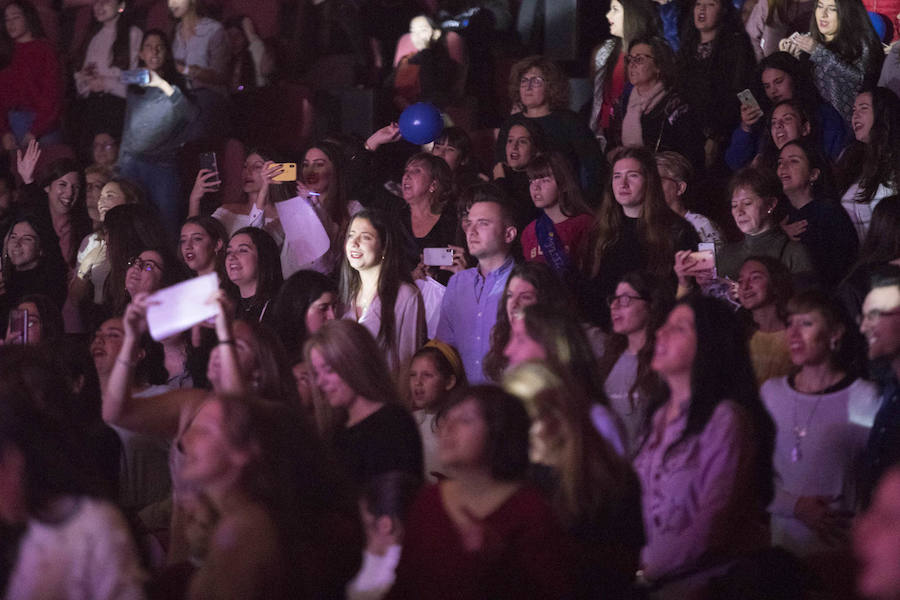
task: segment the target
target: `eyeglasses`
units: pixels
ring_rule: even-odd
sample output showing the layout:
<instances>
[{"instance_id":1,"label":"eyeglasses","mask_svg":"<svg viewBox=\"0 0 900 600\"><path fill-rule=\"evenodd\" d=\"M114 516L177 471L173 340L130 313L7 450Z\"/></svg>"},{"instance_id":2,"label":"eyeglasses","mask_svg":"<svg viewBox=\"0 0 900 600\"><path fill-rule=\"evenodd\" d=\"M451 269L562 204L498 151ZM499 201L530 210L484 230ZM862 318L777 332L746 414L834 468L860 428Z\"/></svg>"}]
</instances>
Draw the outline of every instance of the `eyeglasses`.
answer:
<instances>
[{"instance_id":1,"label":"eyeglasses","mask_svg":"<svg viewBox=\"0 0 900 600\"><path fill-rule=\"evenodd\" d=\"M612 295L608 296L607 299L608 306L612 307L615 304L622 308L627 308L634 301L647 301L647 299L641 296L637 296L624 294L619 296Z\"/></svg>"},{"instance_id":2,"label":"eyeglasses","mask_svg":"<svg viewBox=\"0 0 900 600\"><path fill-rule=\"evenodd\" d=\"M538 88L543 87L545 83L545 79L540 76L527 77L523 76L520 80L520 87L528 87L532 86Z\"/></svg>"},{"instance_id":3,"label":"eyeglasses","mask_svg":"<svg viewBox=\"0 0 900 600\"><path fill-rule=\"evenodd\" d=\"M895 316L900 315L900 308L888 311L884 311L877 309L873 309L863 314L857 318L857 324L861 325L867 322L877 322L882 317Z\"/></svg>"},{"instance_id":4,"label":"eyeglasses","mask_svg":"<svg viewBox=\"0 0 900 600\"><path fill-rule=\"evenodd\" d=\"M655 57L651 55L643 54L639 54L635 55L626 55L624 60L627 65L633 64L637 66L641 66L647 61L654 61Z\"/></svg>"},{"instance_id":5,"label":"eyeglasses","mask_svg":"<svg viewBox=\"0 0 900 600\"><path fill-rule=\"evenodd\" d=\"M139 257L135 257L128 261L128 268L137 267L139 271L151 272L156 271L161 273L163 270L161 266L155 261L148 259L142 259Z\"/></svg>"}]
</instances>

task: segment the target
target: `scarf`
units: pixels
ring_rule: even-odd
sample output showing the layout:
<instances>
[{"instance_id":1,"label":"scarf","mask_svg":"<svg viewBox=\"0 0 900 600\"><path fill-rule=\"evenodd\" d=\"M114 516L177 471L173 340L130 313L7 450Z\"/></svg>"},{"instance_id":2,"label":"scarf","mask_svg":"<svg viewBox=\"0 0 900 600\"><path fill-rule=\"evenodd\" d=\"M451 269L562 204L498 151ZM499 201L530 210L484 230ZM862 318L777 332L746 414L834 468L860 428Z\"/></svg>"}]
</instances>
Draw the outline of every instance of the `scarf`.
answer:
<instances>
[{"instance_id":1,"label":"scarf","mask_svg":"<svg viewBox=\"0 0 900 600\"><path fill-rule=\"evenodd\" d=\"M635 86L632 90L628 100L628 104L622 124L622 145L628 147L640 147L645 145L643 138L641 122L641 116L652 110L665 94L665 89L662 81L657 81L646 94L641 94Z\"/></svg>"}]
</instances>

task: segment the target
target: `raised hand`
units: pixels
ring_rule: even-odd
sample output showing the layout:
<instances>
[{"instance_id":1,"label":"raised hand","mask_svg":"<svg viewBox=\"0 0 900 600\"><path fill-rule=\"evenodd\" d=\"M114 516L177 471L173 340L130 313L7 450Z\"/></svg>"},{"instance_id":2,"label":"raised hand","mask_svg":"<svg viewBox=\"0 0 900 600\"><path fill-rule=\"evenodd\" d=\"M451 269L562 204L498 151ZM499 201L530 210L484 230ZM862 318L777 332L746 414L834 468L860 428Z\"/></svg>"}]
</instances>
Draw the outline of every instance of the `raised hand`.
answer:
<instances>
[{"instance_id":1,"label":"raised hand","mask_svg":"<svg viewBox=\"0 0 900 600\"><path fill-rule=\"evenodd\" d=\"M17 159L17 170L22 179L25 184L29 184L33 182L35 169L41 154L40 144L35 139L31 139L28 144L24 153L20 150L16 151Z\"/></svg>"}]
</instances>

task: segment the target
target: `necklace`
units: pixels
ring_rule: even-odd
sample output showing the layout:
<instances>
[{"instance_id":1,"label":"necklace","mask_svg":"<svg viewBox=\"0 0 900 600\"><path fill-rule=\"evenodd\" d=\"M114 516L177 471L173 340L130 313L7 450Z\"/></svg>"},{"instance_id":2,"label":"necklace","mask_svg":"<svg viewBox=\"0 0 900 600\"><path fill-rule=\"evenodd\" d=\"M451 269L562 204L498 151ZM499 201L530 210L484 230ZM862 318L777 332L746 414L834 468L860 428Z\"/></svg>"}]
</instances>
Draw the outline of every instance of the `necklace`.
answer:
<instances>
[{"instance_id":1,"label":"necklace","mask_svg":"<svg viewBox=\"0 0 900 600\"><path fill-rule=\"evenodd\" d=\"M802 459L801 442L806 436L810 425L817 409L823 397L820 395L809 414L806 420L805 424L801 425L798 421L798 405L799 403L797 395L794 395L793 418L793 424L792 431L794 438L794 445L791 451L791 462L796 463Z\"/></svg>"}]
</instances>

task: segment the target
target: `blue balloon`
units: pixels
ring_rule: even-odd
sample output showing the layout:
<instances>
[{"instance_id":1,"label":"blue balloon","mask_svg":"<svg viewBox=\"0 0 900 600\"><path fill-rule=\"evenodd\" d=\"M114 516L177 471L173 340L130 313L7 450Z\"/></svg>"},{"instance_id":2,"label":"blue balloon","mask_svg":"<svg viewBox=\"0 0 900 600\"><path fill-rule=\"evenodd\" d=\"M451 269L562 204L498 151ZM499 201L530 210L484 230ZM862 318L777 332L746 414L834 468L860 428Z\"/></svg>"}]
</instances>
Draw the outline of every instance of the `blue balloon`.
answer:
<instances>
[{"instance_id":1,"label":"blue balloon","mask_svg":"<svg viewBox=\"0 0 900 600\"><path fill-rule=\"evenodd\" d=\"M403 138L415 144L421 145L434 141L443 130L444 124L439 110L433 104L420 102L411 105L404 110L398 121L400 132Z\"/></svg>"}]
</instances>

